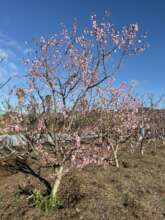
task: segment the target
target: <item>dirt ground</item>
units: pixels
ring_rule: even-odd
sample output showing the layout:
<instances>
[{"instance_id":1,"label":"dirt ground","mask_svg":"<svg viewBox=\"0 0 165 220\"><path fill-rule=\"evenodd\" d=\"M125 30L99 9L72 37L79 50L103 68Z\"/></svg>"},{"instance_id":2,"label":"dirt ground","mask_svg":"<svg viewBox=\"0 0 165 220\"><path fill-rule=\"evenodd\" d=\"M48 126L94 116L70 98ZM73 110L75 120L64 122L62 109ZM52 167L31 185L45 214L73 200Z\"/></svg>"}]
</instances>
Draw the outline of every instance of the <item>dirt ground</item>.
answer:
<instances>
[{"instance_id":1,"label":"dirt ground","mask_svg":"<svg viewBox=\"0 0 165 220\"><path fill-rule=\"evenodd\" d=\"M1 168L0 169L0 220L72 220L138 220L165 220L165 146L160 146L155 153L151 147L149 146L143 157L139 153L133 154L122 153L122 157L120 160L120 169L112 166L105 169L101 167L98 168L90 167L78 172L74 171L67 176L67 178L63 179L60 191L61 198L66 202L65 208L60 209L52 213L47 214L31 205L28 201L28 196L19 194L19 190L18 186L25 180L25 176L20 173L15 173L11 174L7 171ZM80 198L75 202L71 201L70 198ZM76 192L80 197L75 196Z\"/></svg>"}]
</instances>

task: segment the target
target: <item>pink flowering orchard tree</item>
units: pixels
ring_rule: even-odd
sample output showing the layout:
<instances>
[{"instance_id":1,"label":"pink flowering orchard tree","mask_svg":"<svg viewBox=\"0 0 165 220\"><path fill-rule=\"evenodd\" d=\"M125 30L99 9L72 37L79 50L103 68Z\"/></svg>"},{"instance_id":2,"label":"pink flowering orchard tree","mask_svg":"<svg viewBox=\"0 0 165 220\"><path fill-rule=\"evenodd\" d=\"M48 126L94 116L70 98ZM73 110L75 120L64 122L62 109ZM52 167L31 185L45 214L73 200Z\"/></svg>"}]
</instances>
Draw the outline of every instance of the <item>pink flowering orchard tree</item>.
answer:
<instances>
[{"instance_id":1,"label":"pink flowering orchard tree","mask_svg":"<svg viewBox=\"0 0 165 220\"><path fill-rule=\"evenodd\" d=\"M99 98L97 100L97 105L100 110L99 125L95 128L99 134L99 144L104 145L109 148L110 153L110 157L113 153L115 164L119 168L118 153L121 148L131 148L138 131L140 122L140 118L139 111L141 105L137 99L135 99L129 91L128 87L124 82L117 88L112 87L112 79L109 82L109 87L103 88L104 89L98 88L97 93Z\"/></svg>"},{"instance_id":2,"label":"pink flowering orchard tree","mask_svg":"<svg viewBox=\"0 0 165 220\"><path fill-rule=\"evenodd\" d=\"M158 143L161 144L157 141L163 142L164 135L164 112L161 108L163 105L164 99L164 95L162 95L156 98L152 93L145 98L145 100L142 100L142 107L140 112L141 114L141 124L144 128L145 129L145 133L143 138L144 140L142 141L148 142L151 146L151 143L153 143L155 151L156 151ZM145 147L142 142L141 147L141 152L143 155L145 148Z\"/></svg>"},{"instance_id":3,"label":"pink flowering orchard tree","mask_svg":"<svg viewBox=\"0 0 165 220\"><path fill-rule=\"evenodd\" d=\"M120 142L127 139L132 133L132 129L136 129L137 120L136 116L137 106L136 102L126 95L122 96L123 90L121 89L115 90L109 80L113 78L120 67L122 61L125 56L133 55L144 50L147 47L143 39L147 36L139 37L137 23L118 29L110 22L108 17L104 17L99 23L94 14L91 19L91 27L81 31L75 22L70 32L64 25L61 32L47 39L43 37L38 41L35 49L35 53L30 55L29 58L24 60L28 70L26 78L27 84L25 87L17 88L16 93L18 100L17 106L11 110L10 115L11 119L8 125L9 129L14 126L16 132L26 139L26 144L23 149L24 154L20 154L16 149L14 154L21 170L36 177L46 185L48 193L54 197L58 190L63 175L73 167L82 168L90 164L102 165L106 165L110 163L112 155L110 152L113 152L115 158L116 166L118 166L117 154ZM81 135L82 129L79 120L86 117L95 110L93 104L98 102L100 98L98 92L101 87L104 92L104 99L108 98L108 92L111 96L108 105L108 110L112 115L113 121L109 120L110 124L104 123L107 130L105 136L107 142L100 147L90 144L83 144ZM28 163L29 158L37 160L41 167L46 166L52 168L56 177L53 184L32 169ZM103 107L106 112L106 106ZM109 91L105 91L107 87Z\"/></svg>"}]
</instances>

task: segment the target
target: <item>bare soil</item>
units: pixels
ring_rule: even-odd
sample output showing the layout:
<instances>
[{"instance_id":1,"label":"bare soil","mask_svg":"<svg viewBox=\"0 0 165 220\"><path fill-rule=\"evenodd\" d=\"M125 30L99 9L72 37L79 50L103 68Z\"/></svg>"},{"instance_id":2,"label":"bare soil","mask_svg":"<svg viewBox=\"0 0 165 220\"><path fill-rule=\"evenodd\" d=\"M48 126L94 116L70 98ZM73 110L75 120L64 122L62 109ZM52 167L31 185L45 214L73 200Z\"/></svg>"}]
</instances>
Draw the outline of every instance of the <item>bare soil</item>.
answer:
<instances>
[{"instance_id":1,"label":"bare soil","mask_svg":"<svg viewBox=\"0 0 165 220\"><path fill-rule=\"evenodd\" d=\"M63 179L59 195L65 206L62 208L48 214L32 206L28 199L28 195L23 195L19 193L19 184L22 184L25 180L26 176L20 173L12 173L0 167L0 220L79 220L145 220L165 220L165 146L160 146L155 154L153 146L149 146L143 157L139 153L131 154L122 152L122 157L120 160L120 169L112 166L108 168L90 166L81 171L73 171L67 175L67 177ZM38 183L34 181L36 188Z\"/></svg>"}]
</instances>

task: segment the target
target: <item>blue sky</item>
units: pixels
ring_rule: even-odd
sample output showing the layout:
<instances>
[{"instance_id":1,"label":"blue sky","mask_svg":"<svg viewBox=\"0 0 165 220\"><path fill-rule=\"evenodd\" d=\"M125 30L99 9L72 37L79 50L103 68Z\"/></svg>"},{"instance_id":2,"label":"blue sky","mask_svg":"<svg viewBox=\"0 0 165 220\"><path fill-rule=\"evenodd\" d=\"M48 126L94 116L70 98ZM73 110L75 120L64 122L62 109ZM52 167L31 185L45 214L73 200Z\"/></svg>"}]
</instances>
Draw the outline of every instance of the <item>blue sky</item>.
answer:
<instances>
[{"instance_id":1,"label":"blue sky","mask_svg":"<svg viewBox=\"0 0 165 220\"><path fill-rule=\"evenodd\" d=\"M151 46L146 51L135 56L127 57L122 65L119 76L119 81L127 81L134 80L137 84L137 91L140 93L153 93L160 94L165 93L165 0L0 0L0 55L7 57L6 61L0 65L0 81L4 80L9 75L20 74L24 72L21 62L21 60L24 54L25 42L30 42L35 38L42 36L50 36L60 29L60 23L62 22L70 26L74 20L74 18L77 18L79 24L82 28L89 24L90 18L91 15L95 14L99 17L103 16L105 10L111 10L111 21L119 27L137 21L141 30L149 32L148 42Z\"/></svg>"}]
</instances>

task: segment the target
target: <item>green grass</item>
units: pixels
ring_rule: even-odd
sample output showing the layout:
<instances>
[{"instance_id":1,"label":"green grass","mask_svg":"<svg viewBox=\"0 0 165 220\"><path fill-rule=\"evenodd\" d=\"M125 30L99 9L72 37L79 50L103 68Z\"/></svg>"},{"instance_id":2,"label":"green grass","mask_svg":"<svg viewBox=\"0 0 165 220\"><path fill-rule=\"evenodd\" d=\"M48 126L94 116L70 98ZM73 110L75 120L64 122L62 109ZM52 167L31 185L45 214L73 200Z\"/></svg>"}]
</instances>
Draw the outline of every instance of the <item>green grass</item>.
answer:
<instances>
[{"instance_id":1,"label":"green grass","mask_svg":"<svg viewBox=\"0 0 165 220\"><path fill-rule=\"evenodd\" d=\"M34 190L32 196L33 201L36 208L38 208L47 213L57 210L61 205L59 200L57 196L55 197L50 196L52 195L44 196L43 196L41 192L37 190Z\"/></svg>"}]
</instances>

